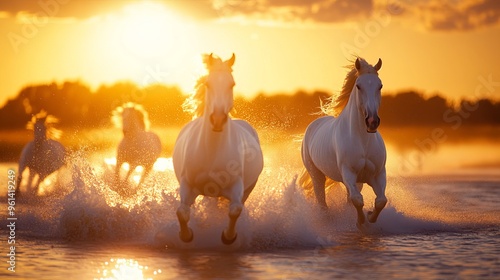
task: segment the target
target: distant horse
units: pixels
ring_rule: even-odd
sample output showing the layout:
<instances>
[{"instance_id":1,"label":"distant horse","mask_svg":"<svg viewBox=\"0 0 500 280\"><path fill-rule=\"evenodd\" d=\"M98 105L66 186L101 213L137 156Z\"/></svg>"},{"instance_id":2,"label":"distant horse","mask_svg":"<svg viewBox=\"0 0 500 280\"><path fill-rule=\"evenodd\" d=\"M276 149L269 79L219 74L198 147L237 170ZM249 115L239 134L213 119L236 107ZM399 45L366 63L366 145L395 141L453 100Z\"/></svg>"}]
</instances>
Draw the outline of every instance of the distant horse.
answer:
<instances>
[{"instance_id":1,"label":"distant horse","mask_svg":"<svg viewBox=\"0 0 500 280\"><path fill-rule=\"evenodd\" d=\"M185 242L191 242L194 237L192 230L187 226L190 218L190 208L198 195L227 198L230 202L229 209L229 225L222 233L221 239L224 244L231 244L237 239L237 233L235 227L237 221L243 208L244 203L252 191L263 168L263 158L257 133L246 121L233 119L228 115L233 106L233 92L234 80L232 74L232 66L235 60L234 54L229 60L223 61L219 58L214 58L211 54L205 56L204 60L209 74L198 80L196 92L184 103L184 109L194 114L195 119L183 127L176 141L173 154L173 163L176 176L180 184L180 195L181 203L176 212L180 225L179 238Z\"/></svg>"},{"instance_id":2,"label":"distant horse","mask_svg":"<svg viewBox=\"0 0 500 280\"><path fill-rule=\"evenodd\" d=\"M125 178L126 182L137 166L142 166L144 169L140 180L138 186L142 184L154 165L161 152L161 143L159 137L155 133L148 131L149 127L149 122L148 115L141 105L130 102L116 108L112 114L112 119L115 125L122 128L123 138L118 147L116 161L115 178L115 182L118 186L121 184L120 177L120 171L122 164L126 162L130 165Z\"/></svg>"},{"instance_id":3,"label":"distant horse","mask_svg":"<svg viewBox=\"0 0 500 280\"><path fill-rule=\"evenodd\" d=\"M33 116L30 122L28 122L27 128L34 130L34 140L30 142L23 148L19 162L18 177L17 182L16 193L20 194L20 187L22 180L22 175L25 169L29 167L29 175L27 185L27 190L32 193L37 194L40 183L48 176L63 166L65 162L65 149L61 143L49 138L59 138L61 132L52 126L58 122L57 118L47 114L44 110L37 114ZM39 176L34 184L35 175Z\"/></svg>"},{"instance_id":4,"label":"distant horse","mask_svg":"<svg viewBox=\"0 0 500 280\"><path fill-rule=\"evenodd\" d=\"M369 222L374 223L388 201L385 195L386 181L386 150L384 142L377 129L380 123L378 112L381 99L381 93L382 83L378 76L378 71L383 63L380 59L374 67L362 59L358 57L345 79L343 88L339 96L321 109L329 114L333 110L338 116L326 116L313 121L307 128L302 144L302 157L303 163L312 180L315 195L318 202L323 208L327 207L325 196L325 186L326 176L335 181L341 182L346 186L350 200L357 210L357 223L358 227L363 225L365 221L363 210L364 202L360 192L364 183L370 184L376 196L374 210L369 212L367 216Z\"/></svg>"}]
</instances>

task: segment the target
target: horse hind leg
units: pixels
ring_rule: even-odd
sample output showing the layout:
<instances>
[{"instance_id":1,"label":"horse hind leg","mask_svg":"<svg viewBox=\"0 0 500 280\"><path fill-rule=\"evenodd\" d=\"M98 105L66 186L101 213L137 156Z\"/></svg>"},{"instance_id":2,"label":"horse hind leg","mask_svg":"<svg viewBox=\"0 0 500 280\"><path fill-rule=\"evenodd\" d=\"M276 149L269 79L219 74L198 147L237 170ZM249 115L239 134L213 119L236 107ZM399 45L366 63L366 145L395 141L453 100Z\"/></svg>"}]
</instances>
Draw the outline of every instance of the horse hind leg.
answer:
<instances>
[{"instance_id":1,"label":"horse hind leg","mask_svg":"<svg viewBox=\"0 0 500 280\"><path fill-rule=\"evenodd\" d=\"M248 198L250 194L254 188L257 182L257 181L254 183L246 189L244 191L243 196L242 203L245 203Z\"/></svg>"},{"instance_id":2,"label":"horse hind leg","mask_svg":"<svg viewBox=\"0 0 500 280\"><path fill-rule=\"evenodd\" d=\"M303 162L307 172L311 178L313 186L314 193L318 203L323 210L327 210L326 198L325 189L326 176L316 167L308 155L303 156Z\"/></svg>"}]
</instances>

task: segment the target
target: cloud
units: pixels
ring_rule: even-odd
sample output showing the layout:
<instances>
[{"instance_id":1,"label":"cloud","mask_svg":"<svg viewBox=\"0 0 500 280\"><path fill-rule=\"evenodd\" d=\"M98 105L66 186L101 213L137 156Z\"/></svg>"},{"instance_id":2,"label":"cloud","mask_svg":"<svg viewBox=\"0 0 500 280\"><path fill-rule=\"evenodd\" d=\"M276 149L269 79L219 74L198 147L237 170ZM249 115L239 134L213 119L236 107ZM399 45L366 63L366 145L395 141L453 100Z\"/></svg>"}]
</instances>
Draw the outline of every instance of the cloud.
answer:
<instances>
[{"instance_id":1,"label":"cloud","mask_svg":"<svg viewBox=\"0 0 500 280\"><path fill-rule=\"evenodd\" d=\"M454 30L463 31L476 29L484 27L496 26L500 24L500 1L496 0L470 0L466 1L450 0L448 1L424 1L415 6L414 12L419 18L422 24L429 30L434 30L447 31Z\"/></svg>"},{"instance_id":2,"label":"cloud","mask_svg":"<svg viewBox=\"0 0 500 280\"><path fill-rule=\"evenodd\" d=\"M133 2L132 0L116 1L118 0L102 1L63 0L26 0L22 1L0 1L0 11L8 14L12 16L15 16L22 13L34 14L40 16L58 17L65 18L88 18L113 11Z\"/></svg>"},{"instance_id":3,"label":"cloud","mask_svg":"<svg viewBox=\"0 0 500 280\"><path fill-rule=\"evenodd\" d=\"M500 1L496 0L353 0L193 0L186 1L175 0L158 0L152 2L160 2L182 14L199 20L230 19L250 19L289 22L306 21L320 23L337 23L355 21L369 18L373 15L388 10L396 19L410 19L417 22L416 26L423 26L429 30L457 30L462 31L500 25ZM28 13L54 17L67 17L83 19L115 12L132 3L148 2L144 0L113 0L99 1L77 0L25 0L21 1L0 1L0 18Z\"/></svg>"},{"instance_id":4,"label":"cloud","mask_svg":"<svg viewBox=\"0 0 500 280\"><path fill-rule=\"evenodd\" d=\"M162 3L171 8L187 15L191 15L195 17L204 19L217 17L218 15L212 4L211 0L182 1L178 0L147 1L143 0L104 0L106 1L88 0L25 0L21 1L0 1L0 15L8 14L13 17L22 14L32 14L40 16L45 16L61 18L71 18L84 19L116 12L131 4L145 2Z\"/></svg>"},{"instance_id":5,"label":"cloud","mask_svg":"<svg viewBox=\"0 0 500 280\"><path fill-rule=\"evenodd\" d=\"M360 0L356 1L346 0L250 0L246 1L230 0L215 0L212 2L215 9L224 17L241 16L261 17L279 20L297 20L332 23L348 21L370 16L374 7L373 0Z\"/></svg>"}]
</instances>

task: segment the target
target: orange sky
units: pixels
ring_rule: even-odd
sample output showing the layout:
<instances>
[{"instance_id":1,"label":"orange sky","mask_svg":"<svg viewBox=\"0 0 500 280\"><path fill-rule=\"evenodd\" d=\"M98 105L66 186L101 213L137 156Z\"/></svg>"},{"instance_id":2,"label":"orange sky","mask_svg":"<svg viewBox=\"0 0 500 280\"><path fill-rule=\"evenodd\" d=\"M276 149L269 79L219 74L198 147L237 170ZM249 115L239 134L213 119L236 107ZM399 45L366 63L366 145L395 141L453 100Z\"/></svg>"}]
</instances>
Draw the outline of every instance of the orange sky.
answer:
<instances>
[{"instance_id":1,"label":"orange sky","mask_svg":"<svg viewBox=\"0 0 500 280\"><path fill-rule=\"evenodd\" d=\"M416 1L404 0L253 0L248 1L226 0L142 1L27 0L27 1L0 1L0 28L2 35L0 42L0 104L15 96L24 85L78 79L94 88L103 83L110 84L120 80L131 80L142 86L152 83L178 84L184 91L189 91L202 71L201 54L212 52L228 59L233 51L237 55L234 70L237 92L250 96L258 92L292 92L298 89L335 91L340 89L346 72L343 67L354 52L374 64L379 57L384 61L380 74L386 92L412 88L431 94L438 92L451 98L470 97L500 98L500 1L490 0L443 1L425 0Z\"/></svg>"}]
</instances>

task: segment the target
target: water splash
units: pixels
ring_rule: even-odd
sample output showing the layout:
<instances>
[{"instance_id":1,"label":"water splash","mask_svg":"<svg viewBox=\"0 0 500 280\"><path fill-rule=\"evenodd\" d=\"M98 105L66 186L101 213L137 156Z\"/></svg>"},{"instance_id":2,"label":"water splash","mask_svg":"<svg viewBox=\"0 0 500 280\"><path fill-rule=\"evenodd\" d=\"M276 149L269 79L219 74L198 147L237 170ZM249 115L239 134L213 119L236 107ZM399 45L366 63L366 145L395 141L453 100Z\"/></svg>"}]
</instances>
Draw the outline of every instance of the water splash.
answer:
<instances>
[{"instance_id":1,"label":"water splash","mask_svg":"<svg viewBox=\"0 0 500 280\"><path fill-rule=\"evenodd\" d=\"M179 204L178 184L171 168L155 169L143 187L139 188L128 196L124 196L114 190L112 178L114 167L111 162L91 163L79 156L72 159L73 165L56 177L53 189L48 188L42 197L23 199L25 206L19 216L20 228L29 236L66 239L76 241L138 243L180 249L239 250L243 249L266 250L275 248L322 247L336 246L345 236L353 235L357 236L379 234L409 234L433 231L451 231L466 227L499 223L497 215L491 215L486 218L480 213L472 213L460 208L464 203L448 192L453 185L441 185L421 179L407 179L389 178L387 193L389 200L377 223L369 226L362 233L355 227L356 215L354 207L348 203L345 188L339 185L327 190L327 200L330 209L325 213L317 207L313 197L309 197L297 183L296 176L300 169L285 164L281 161L270 161L249 198L237 224L238 240L230 246L221 244L220 236L228 221L227 212L228 204L225 200L199 197L192 208L190 225L194 232L195 240L187 245L178 238L178 224L175 212ZM370 187L365 187L362 193L366 201L365 210L369 210L374 197ZM166 158L163 165L169 166Z\"/></svg>"}]
</instances>

